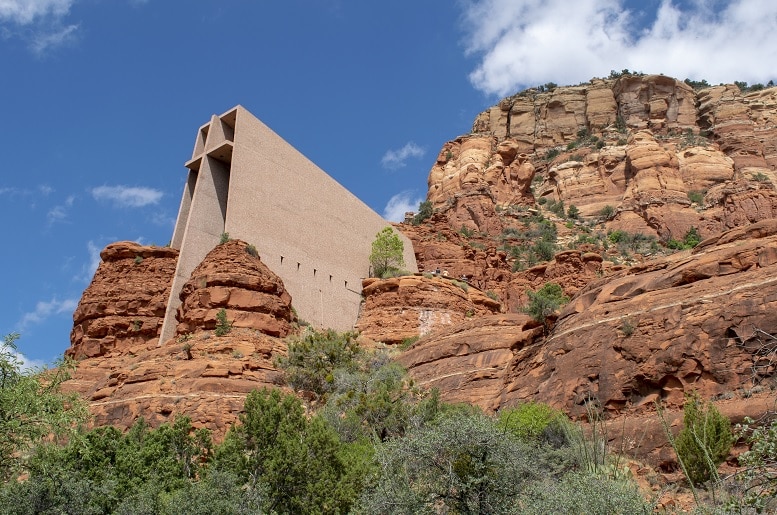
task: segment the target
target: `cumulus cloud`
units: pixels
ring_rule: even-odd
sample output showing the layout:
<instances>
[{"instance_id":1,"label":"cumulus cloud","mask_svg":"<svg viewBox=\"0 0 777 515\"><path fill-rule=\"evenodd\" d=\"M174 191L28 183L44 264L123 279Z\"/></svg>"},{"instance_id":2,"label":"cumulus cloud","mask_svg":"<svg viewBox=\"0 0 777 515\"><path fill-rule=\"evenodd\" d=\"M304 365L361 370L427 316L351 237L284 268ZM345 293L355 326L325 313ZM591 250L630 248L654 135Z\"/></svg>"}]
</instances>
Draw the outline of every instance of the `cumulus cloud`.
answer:
<instances>
[{"instance_id":1,"label":"cumulus cloud","mask_svg":"<svg viewBox=\"0 0 777 515\"><path fill-rule=\"evenodd\" d=\"M650 73L662 73L679 78L705 79L712 84L742 80L749 82L766 82L777 77L777 3L770 0L690 1L662 0L655 12L628 9L628 5L649 5L621 0L484 0L468 2L464 9L465 44L468 54L478 56L479 63L469 77L475 87L487 94L505 96L525 87L547 83L574 84L608 74L610 70L630 69Z\"/></svg>"},{"instance_id":2,"label":"cumulus cloud","mask_svg":"<svg viewBox=\"0 0 777 515\"><path fill-rule=\"evenodd\" d=\"M132 187L120 185L116 186L102 186L91 189L92 196L99 201L108 201L113 203L117 207L142 207L153 204L157 204L163 196L162 192L153 188L141 187Z\"/></svg>"},{"instance_id":3,"label":"cumulus cloud","mask_svg":"<svg viewBox=\"0 0 777 515\"><path fill-rule=\"evenodd\" d=\"M37 325L43 322L50 317L65 313L71 315L77 306L78 299L65 299L60 301L55 297L48 301L39 301L36 305L34 310L23 315L18 324L19 330L23 330L32 325Z\"/></svg>"},{"instance_id":4,"label":"cumulus cloud","mask_svg":"<svg viewBox=\"0 0 777 515\"><path fill-rule=\"evenodd\" d=\"M415 192L411 191L403 191L391 197L387 203L383 211L383 218L389 221L400 222L404 220L405 213L411 211L417 211L419 204L426 199L423 197L415 197Z\"/></svg>"},{"instance_id":5,"label":"cumulus cloud","mask_svg":"<svg viewBox=\"0 0 777 515\"><path fill-rule=\"evenodd\" d=\"M424 156L426 150L411 141L406 144L401 148L397 150L388 150L382 158L381 162L384 167L390 169L398 169L406 166L406 161L410 158L420 158Z\"/></svg>"}]
</instances>

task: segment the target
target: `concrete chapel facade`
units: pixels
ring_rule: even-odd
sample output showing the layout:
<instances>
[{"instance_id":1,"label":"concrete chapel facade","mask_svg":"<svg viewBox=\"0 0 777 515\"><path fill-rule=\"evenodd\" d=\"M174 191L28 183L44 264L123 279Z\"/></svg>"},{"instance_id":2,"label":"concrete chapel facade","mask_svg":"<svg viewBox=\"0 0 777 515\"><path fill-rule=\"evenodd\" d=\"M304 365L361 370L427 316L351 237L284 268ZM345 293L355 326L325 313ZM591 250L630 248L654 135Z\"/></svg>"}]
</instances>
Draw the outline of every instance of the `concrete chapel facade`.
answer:
<instances>
[{"instance_id":1,"label":"concrete chapel facade","mask_svg":"<svg viewBox=\"0 0 777 515\"><path fill-rule=\"evenodd\" d=\"M192 157L185 165L189 170L171 245L180 251L159 343L174 337L177 323L175 315L180 304L179 293L194 269L219 242L223 232L254 245L264 263L281 278L300 317L317 327L350 330L356 322L361 301L361 280L368 275L371 245L377 233L390 224L241 106L236 107L219 116L215 116L198 130ZM398 232L404 243L405 269L417 271L412 242Z\"/></svg>"}]
</instances>

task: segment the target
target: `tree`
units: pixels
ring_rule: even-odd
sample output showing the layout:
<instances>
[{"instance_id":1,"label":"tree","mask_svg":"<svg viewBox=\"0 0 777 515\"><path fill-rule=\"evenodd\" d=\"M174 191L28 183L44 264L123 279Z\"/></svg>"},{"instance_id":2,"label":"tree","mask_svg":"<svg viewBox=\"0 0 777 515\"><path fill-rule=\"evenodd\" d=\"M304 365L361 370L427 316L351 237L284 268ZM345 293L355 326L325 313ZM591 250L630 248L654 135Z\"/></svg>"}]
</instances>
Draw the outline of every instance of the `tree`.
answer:
<instances>
[{"instance_id":1,"label":"tree","mask_svg":"<svg viewBox=\"0 0 777 515\"><path fill-rule=\"evenodd\" d=\"M412 224L415 225L420 225L424 221L432 216L434 212L434 209L431 201L427 200L420 203L418 213L413 217Z\"/></svg>"},{"instance_id":2,"label":"tree","mask_svg":"<svg viewBox=\"0 0 777 515\"><path fill-rule=\"evenodd\" d=\"M63 393L60 389L62 383L69 378L73 367L72 362L61 362L57 368L49 370L25 370L18 356L15 343L19 336L16 332L5 336L0 347L0 480L6 480L19 469L28 450L48 435L62 436L71 433L78 424L86 420L88 411L76 393Z\"/></svg>"},{"instance_id":3,"label":"tree","mask_svg":"<svg viewBox=\"0 0 777 515\"><path fill-rule=\"evenodd\" d=\"M294 396L282 394L278 389L252 391L247 397L239 425L234 426L216 452L214 465L216 470L235 471L250 490L261 488L266 496L264 511L282 513L346 513L360 488L364 473L350 463L360 460L349 461L347 449L340 441L333 429L319 416L306 417L300 400Z\"/></svg>"},{"instance_id":4,"label":"tree","mask_svg":"<svg viewBox=\"0 0 777 515\"><path fill-rule=\"evenodd\" d=\"M717 476L717 466L726 459L734 441L730 423L727 417L721 414L713 404L705 402L694 392L686 397L684 407L683 427L676 440L676 449L678 456L682 461L690 480L694 484L699 484Z\"/></svg>"},{"instance_id":5,"label":"tree","mask_svg":"<svg viewBox=\"0 0 777 515\"><path fill-rule=\"evenodd\" d=\"M373 269L373 275L377 277L382 277L390 272L399 270L404 264L403 256L404 246L402 241L396 232L389 225L377 234L375 239L372 244L372 251L369 259Z\"/></svg>"},{"instance_id":6,"label":"tree","mask_svg":"<svg viewBox=\"0 0 777 515\"><path fill-rule=\"evenodd\" d=\"M555 283L547 283L535 293L529 290L526 292L530 300L527 306L524 307L523 311L531 316L537 321L545 324L546 318L552 314L570 299L564 295L563 291L559 285Z\"/></svg>"}]
</instances>

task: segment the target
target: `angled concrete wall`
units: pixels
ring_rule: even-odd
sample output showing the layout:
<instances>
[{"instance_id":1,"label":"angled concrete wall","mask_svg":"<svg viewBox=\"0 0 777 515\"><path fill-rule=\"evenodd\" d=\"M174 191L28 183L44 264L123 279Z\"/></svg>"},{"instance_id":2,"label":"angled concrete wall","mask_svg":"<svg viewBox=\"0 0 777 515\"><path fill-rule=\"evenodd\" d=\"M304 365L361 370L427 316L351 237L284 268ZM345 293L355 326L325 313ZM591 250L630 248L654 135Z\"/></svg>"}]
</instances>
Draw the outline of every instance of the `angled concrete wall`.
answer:
<instances>
[{"instance_id":1,"label":"angled concrete wall","mask_svg":"<svg viewBox=\"0 0 777 515\"><path fill-rule=\"evenodd\" d=\"M282 278L300 317L316 327L349 330L355 325L361 300L361 279L368 276L371 245L377 233L388 225L386 221L242 107L238 106L222 115L214 117L198 131L192 158L186 165L190 170L171 245L181 251L160 342L175 335L175 311L180 303L178 295L194 268L219 241L222 232L255 245L263 262ZM408 270L417 271L412 242L400 234L405 246L405 263Z\"/></svg>"}]
</instances>

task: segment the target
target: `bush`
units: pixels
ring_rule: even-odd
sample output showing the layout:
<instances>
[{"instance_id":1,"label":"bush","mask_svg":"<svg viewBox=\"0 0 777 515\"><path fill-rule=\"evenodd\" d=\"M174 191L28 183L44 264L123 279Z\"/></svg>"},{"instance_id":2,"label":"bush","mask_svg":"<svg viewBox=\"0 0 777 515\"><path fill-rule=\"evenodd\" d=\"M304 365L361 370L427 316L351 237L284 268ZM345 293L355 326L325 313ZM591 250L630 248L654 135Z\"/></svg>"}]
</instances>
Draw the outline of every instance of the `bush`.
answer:
<instances>
[{"instance_id":1,"label":"bush","mask_svg":"<svg viewBox=\"0 0 777 515\"><path fill-rule=\"evenodd\" d=\"M563 291L559 285L555 283L546 283L538 292L527 291L530 300L528 305L524 308L524 312L528 314L537 321L545 324L546 318L552 314L570 299L564 295Z\"/></svg>"},{"instance_id":2,"label":"bush","mask_svg":"<svg viewBox=\"0 0 777 515\"><path fill-rule=\"evenodd\" d=\"M227 314L226 309L222 308L218 312L216 316L217 320L216 326L214 331L216 336L223 336L227 334L231 331L232 327L232 323L227 319Z\"/></svg>"},{"instance_id":3,"label":"bush","mask_svg":"<svg viewBox=\"0 0 777 515\"><path fill-rule=\"evenodd\" d=\"M434 212L433 206L431 202L427 200L420 203L417 214L413 217L412 224L417 226L432 216Z\"/></svg>"},{"instance_id":4,"label":"bush","mask_svg":"<svg viewBox=\"0 0 777 515\"><path fill-rule=\"evenodd\" d=\"M355 333L348 332L340 334L330 329L322 332L311 330L303 338L289 342L287 357L278 358L276 365L284 372L286 381L291 387L298 391L310 391L322 396L333 389L335 369L343 369L352 370L357 367L357 357L363 352L355 339Z\"/></svg>"},{"instance_id":5,"label":"bush","mask_svg":"<svg viewBox=\"0 0 777 515\"><path fill-rule=\"evenodd\" d=\"M218 243L222 244L226 243L231 240L230 239L229 233L225 232L223 232L220 237L220 242Z\"/></svg>"},{"instance_id":6,"label":"bush","mask_svg":"<svg viewBox=\"0 0 777 515\"><path fill-rule=\"evenodd\" d=\"M579 217L579 209L573 204L574 205L570 205L567 211L567 214L568 218L573 219L578 219Z\"/></svg>"},{"instance_id":7,"label":"bush","mask_svg":"<svg viewBox=\"0 0 777 515\"><path fill-rule=\"evenodd\" d=\"M548 443L558 447L568 442L564 425L567 421L566 417L562 412L555 409L546 404L531 401L512 408L503 409L499 412L497 426L510 433L523 441Z\"/></svg>"},{"instance_id":8,"label":"bush","mask_svg":"<svg viewBox=\"0 0 777 515\"><path fill-rule=\"evenodd\" d=\"M678 457L682 462L690 480L694 485L703 483L714 477L717 478L717 466L725 460L732 446L734 440L729 420L718 411L713 404L704 402L697 394L686 395L683 421L684 425L675 442Z\"/></svg>"},{"instance_id":9,"label":"bush","mask_svg":"<svg viewBox=\"0 0 777 515\"><path fill-rule=\"evenodd\" d=\"M361 500L361 509L367 513L506 513L514 510L519 495L529 483L555 466L549 463L548 455L544 450L518 440L496 427L491 420L481 414L459 411L443 417L438 423L429 425L400 439L389 440L377 446L375 460L378 470L377 476L368 482Z\"/></svg>"},{"instance_id":10,"label":"bush","mask_svg":"<svg viewBox=\"0 0 777 515\"><path fill-rule=\"evenodd\" d=\"M606 205L605 207L600 210L600 217L605 221L610 219L614 216L615 212L615 208L614 207L610 205Z\"/></svg>"},{"instance_id":11,"label":"bush","mask_svg":"<svg viewBox=\"0 0 777 515\"><path fill-rule=\"evenodd\" d=\"M754 427L751 419L746 418L741 426L737 426L737 435L745 438L751 449L739 455L739 464L745 469L737 477L737 481L742 485L744 494L739 502L745 506L755 509L757 513L777 512L777 419L772 420L770 424Z\"/></svg>"},{"instance_id":12,"label":"bush","mask_svg":"<svg viewBox=\"0 0 777 515\"><path fill-rule=\"evenodd\" d=\"M578 472L565 475L560 481L547 480L533 484L521 497L519 502L520 513L530 515L543 515L553 513L620 514L649 515L654 513L653 507L641 495L636 485L630 481L619 480Z\"/></svg>"},{"instance_id":13,"label":"bush","mask_svg":"<svg viewBox=\"0 0 777 515\"><path fill-rule=\"evenodd\" d=\"M258 251L257 250L255 246L251 244L248 244L245 249L247 253L248 254L253 257L259 257Z\"/></svg>"}]
</instances>

